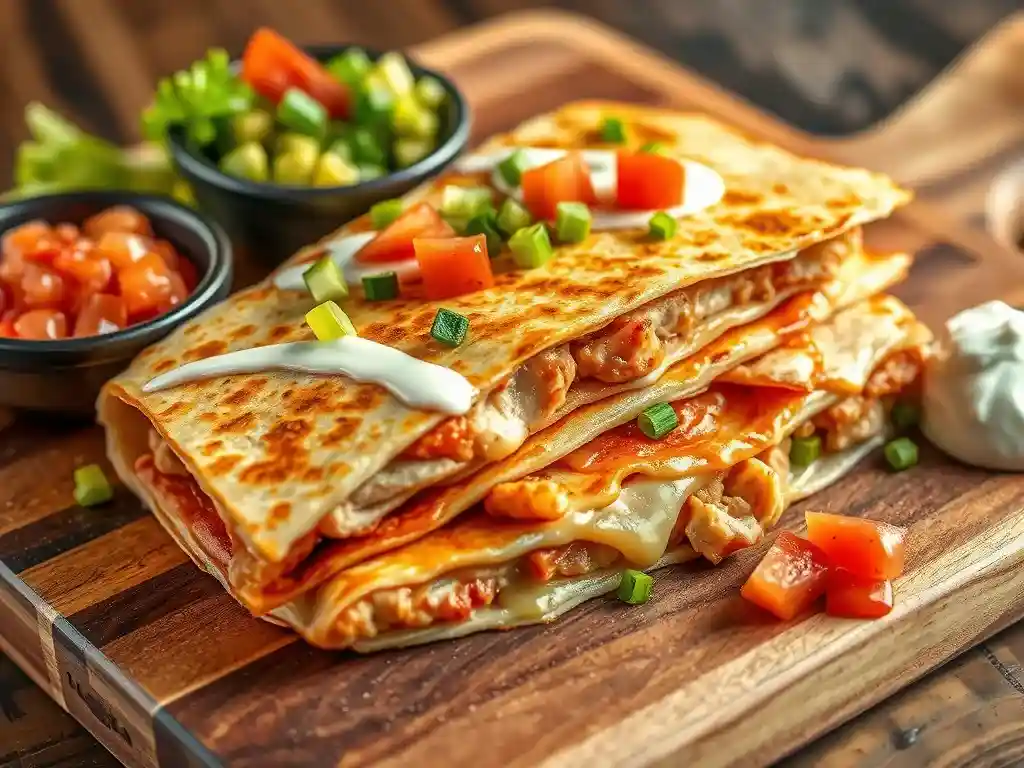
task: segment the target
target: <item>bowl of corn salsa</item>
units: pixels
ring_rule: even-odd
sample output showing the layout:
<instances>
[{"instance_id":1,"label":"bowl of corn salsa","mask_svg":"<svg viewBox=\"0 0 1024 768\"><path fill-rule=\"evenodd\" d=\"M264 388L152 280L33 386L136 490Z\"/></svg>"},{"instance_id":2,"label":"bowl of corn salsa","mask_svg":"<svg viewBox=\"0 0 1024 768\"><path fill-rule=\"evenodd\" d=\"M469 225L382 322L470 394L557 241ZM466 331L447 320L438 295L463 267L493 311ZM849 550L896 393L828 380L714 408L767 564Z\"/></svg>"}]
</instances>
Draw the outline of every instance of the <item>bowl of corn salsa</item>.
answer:
<instances>
[{"instance_id":1,"label":"bowl of corn salsa","mask_svg":"<svg viewBox=\"0 0 1024 768\"><path fill-rule=\"evenodd\" d=\"M83 192L38 197L0 206L0 405L66 413L92 414L101 384L126 367L137 353L198 313L226 297L230 290L232 269L231 247L223 230L204 216L165 197L116 192Z\"/></svg>"},{"instance_id":2,"label":"bowl of corn salsa","mask_svg":"<svg viewBox=\"0 0 1024 768\"><path fill-rule=\"evenodd\" d=\"M469 136L469 109L455 85L441 74L422 67L396 51L382 52L353 44L300 48L270 29L257 30L238 62L228 62L215 51L192 67L191 80L221 84L190 101L219 100L220 117L211 120L177 117L170 89L182 87L161 82L153 105L142 120L156 124L150 134L165 135L174 165L189 184L200 207L224 226L236 248L252 259L272 266L367 210L376 202L402 195L452 162L465 147Z\"/></svg>"}]
</instances>

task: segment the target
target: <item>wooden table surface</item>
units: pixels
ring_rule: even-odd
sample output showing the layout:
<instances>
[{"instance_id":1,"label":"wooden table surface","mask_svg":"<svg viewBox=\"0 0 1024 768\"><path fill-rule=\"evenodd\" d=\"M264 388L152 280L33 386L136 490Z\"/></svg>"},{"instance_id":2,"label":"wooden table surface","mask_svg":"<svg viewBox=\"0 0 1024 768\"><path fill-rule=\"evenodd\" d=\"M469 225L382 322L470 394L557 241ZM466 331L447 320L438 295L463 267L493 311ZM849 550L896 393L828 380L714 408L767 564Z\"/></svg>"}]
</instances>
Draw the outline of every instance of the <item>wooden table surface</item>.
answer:
<instances>
[{"instance_id":1,"label":"wooden table surface","mask_svg":"<svg viewBox=\"0 0 1024 768\"><path fill-rule=\"evenodd\" d=\"M964 49L1007 14L1024 6L1018 0L755 0L565 0L557 5L593 16L651 45L800 127L822 133L841 134L859 130L886 116L930 81ZM300 0L0 0L0 176L9 177L12 147L25 136L20 112L29 99L43 100L98 133L127 142L137 137L137 113L148 99L154 78L194 59L215 43L237 51L254 27L266 23L301 41L358 40L381 48L409 46L501 12L551 3L505 0ZM1024 625L1010 628L794 756L787 763L800 766L961 765L986 766L1024 763ZM0 766L113 766L117 762L6 658L0 657ZM979 211L966 208L957 199L956 214L977 221Z\"/></svg>"}]
</instances>

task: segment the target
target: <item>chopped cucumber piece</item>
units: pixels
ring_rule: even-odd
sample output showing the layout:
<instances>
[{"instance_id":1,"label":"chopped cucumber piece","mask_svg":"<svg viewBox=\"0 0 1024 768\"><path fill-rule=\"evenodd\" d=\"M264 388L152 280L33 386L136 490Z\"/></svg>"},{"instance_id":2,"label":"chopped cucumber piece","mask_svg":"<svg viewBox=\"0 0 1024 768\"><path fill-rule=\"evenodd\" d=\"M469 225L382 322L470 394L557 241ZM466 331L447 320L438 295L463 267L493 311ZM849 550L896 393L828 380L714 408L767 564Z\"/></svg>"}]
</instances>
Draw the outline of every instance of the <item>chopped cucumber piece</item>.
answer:
<instances>
[{"instance_id":1,"label":"chopped cucumber piece","mask_svg":"<svg viewBox=\"0 0 1024 768\"><path fill-rule=\"evenodd\" d=\"M303 279L309 292L317 304L329 301L339 302L348 297L348 287L342 271L330 256L324 256L316 262L303 273Z\"/></svg>"},{"instance_id":2,"label":"chopped cucumber piece","mask_svg":"<svg viewBox=\"0 0 1024 768\"><path fill-rule=\"evenodd\" d=\"M329 122L326 108L318 101L300 89L294 87L287 90L278 106L276 116L277 121L291 131L321 139L325 136Z\"/></svg>"}]
</instances>

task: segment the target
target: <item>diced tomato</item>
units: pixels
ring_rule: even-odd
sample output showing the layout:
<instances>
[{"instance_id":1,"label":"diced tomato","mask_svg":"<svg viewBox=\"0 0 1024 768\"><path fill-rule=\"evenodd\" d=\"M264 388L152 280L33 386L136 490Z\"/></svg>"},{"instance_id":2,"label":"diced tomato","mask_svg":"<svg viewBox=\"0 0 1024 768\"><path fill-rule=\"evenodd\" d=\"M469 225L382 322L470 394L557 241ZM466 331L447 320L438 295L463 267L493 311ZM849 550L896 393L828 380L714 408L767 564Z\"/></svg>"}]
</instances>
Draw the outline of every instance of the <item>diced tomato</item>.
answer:
<instances>
[{"instance_id":1,"label":"diced tomato","mask_svg":"<svg viewBox=\"0 0 1024 768\"><path fill-rule=\"evenodd\" d=\"M808 511L806 515L808 539L824 551L833 567L843 569L863 578L880 580L896 578L902 574L904 566L906 530L886 523L848 516Z\"/></svg>"},{"instance_id":2,"label":"diced tomato","mask_svg":"<svg viewBox=\"0 0 1024 768\"><path fill-rule=\"evenodd\" d=\"M67 324L65 316L62 312L52 309L36 309L20 315L14 322L14 330L18 337L22 338L40 340L65 338L67 334Z\"/></svg>"},{"instance_id":3,"label":"diced tomato","mask_svg":"<svg viewBox=\"0 0 1024 768\"><path fill-rule=\"evenodd\" d=\"M276 104L291 86L301 89L324 106L333 119L346 119L349 115L351 99L349 89L333 77L322 65L279 34L269 28L261 28L256 31L249 40L242 57L242 78L252 86L256 91Z\"/></svg>"},{"instance_id":4,"label":"diced tomato","mask_svg":"<svg viewBox=\"0 0 1024 768\"><path fill-rule=\"evenodd\" d=\"M61 308L69 295L65 282L59 273L45 266L31 262L26 265L21 281L21 287L25 304L29 307L36 308Z\"/></svg>"},{"instance_id":5,"label":"diced tomato","mask_svg":"<svg viewBox=\"0 0 1024 768\"><path fill-rule=\"evenodd\" d=\"M828 563L825 554L812 543L788 531L783 531L778 536L772 546L742 587L741 596L770 612L780 619L788 620L805 610L819 598L825 590L828 573Z\"/></svg>"},{"instance_id":6,"label":"diced tomato","mask_svg":"<svg viewBox=\"0 0 1024 768\"><path fill-rule=\"evenodd\" d=\"M113 268L108 258L101 253L92 248L91 241L83 241L63 251L54 262L54 268L63 274L73 279L84 293L88 294L101 292L108 288L113 274Z\"/></svg>"},{"instance_id":7,"label":"diced tomato","mask_svg":"<svg viewBox=\"0 0 1024 768\"><path fill-rule=\"evenodd\" d=\"M133 264L119 271L118 275L121 292L129 315L134 316L157 309L170 298L173 288L170 277L171 273L166 264L160 256L151 253L144 256Z\"/></svg>"},{"instance_id":8,"label":"diced tomato","mask_svg":"<svg viewBox=\"0 0 1024 768\"><path fill-rule=\"evenodd\" d=\"M75 322L74 336L79 337L95 335L113 332L127 327L127 311L124 301L121 297L107 294L96 293L89 296L86 300Z\"/></svg>"},{"instance_id":9,"label":"diced tomato","mask_svg":"<svg viewBox=\"0 0 1024 768\"><path fill-rule=\"evenodd\" d=\"M171 271L169 275L170 285L170 291L167 298L159 305L159 309L164 312L182 303L188 295L189 291L185 284L183 279L179 273Z\"/></svg>"},{"instance_id":10,"label":"diced tomato","mask_svg":"<svg viewBox=\"0 0 1024 768\"><path fill-rule=\"evenodd\" d=\"M597 200L591 181L589 168L579 153L569 152L564 157L542 166L530 169L522 173L521 185L524 204L535 217L550 220L555 218L557 204L561 202L581 202L592 206Z\"/></svg>"},{"instance_id":11,"label":"diced tomato","mask_svg":"<svg viewBox=\"0 0 1024 768\"><path fill-rule=\"evenodd\" d=\"M396 261L413 258L417 255L413 245L413 238L450 238L455 236L455 232L433 207L426 203L421 203L411 207L404 212L357 253L357 259L362 262L373 263Z\"/></svg>"},{"instance_id":12,"label":"diced tomato","mask_svg":"<svg viewBox=\"0 0 1024 768\"><path fill-rule=\"evenodd\" d=\"M150 250L150 241L146 237L135 234L120 232L107 232L102 235L96 245L96 250L103 254L117 271L121 271L144 257Z\"/></svg>"},{"instance_id":13,"label":"diced tomato","mask_svg":"<svg viewBox=\"0 0 1024 768\"><path fill-rule=\"evenodd\" d=\"M153 235L152 227L147 217L141 212L131 206L113 206L98 213L86 220L83 225L83 229L86 235L94 239L98 240L108 233L134 234L149 237Z\"/></svg>"},{"instance_id":14,"label":"diced tomato","mask_svg":"<svg viewBox=\"0 0 1024 768\"><path fill-rule=\"evenodd\" d=\"M178 258L177 270L181 276L185 285L186 289L190 292L194 290L198 283L198 278L196 269L193 263L187 257L182 255Z\"/></svg>"},{"instance_id":15,"label":"diced tomato","mask_svg":"<svg viewBox=\"0 0 1024 768\"><path fill-rule=\"evenodd\" d=\"M5 317L0 320L0 338L17 338L18 336L14 324L14 319L11 317Z\"/></svg>"},{"instance_id":16,"label":"diced tomato","mask_svg":"<svg viewBox=\"0 0 1024 768\"><path fill-rule=\"evenodd\" d=\"M171 270L178 271L180 258L174 246L168 241L161 239L152 239L148 245L150 251L156 253L161 256Z\"/></svg>"},{"instance_id":17,"label":"diced tomato","mask_svg":"<svg viewBox=\"0 0 1024 768\"><path fill-rule=\"evenodd\" d=\"M685 173L683 166L677 160L655 153L641 152L637 153L619 152L617 156L617 204L620 208L634 210L663 210L682 204Z\"/></svg>"},{"instance_id":18,"label":"diced tomato","mask_svg":"<svg viewBox=\"0 0 1024 768\"><path fill-rule=\"evenodd\" d=\"M468 237L436 238L418 238L414 240L415 253L420 269L426 298L433 300L449 298L489 288L495 284L488 253L485 234Z\"/></svg>"},{"instance_id":19,"label":"diced tomato","mask_svg":"<svg viewBox=\"0 0 1024 768\"><path fill-rule=\"evenodd\" d=\"M53 235L58 242L65 246L74 245L80 239L81 235L79 228L75 225L71 223L59 223L53 227Z\"/></svg>"},{"instance_id":20,"label":"diced tomato","mask_svg":"<svg viewBox=\"0 0 1024 768\"><path fill-rule=\"evenodd\" d=\"M30 247L24 251L24 258L26 263L34 263L47 265L51 265L64 249L65 245L59 240L55 234L48 234L41 237Z\"/></svg>"},{"instance_id":21,"label":"diced tomato","mask_svg":"<svg viewBox=\"0 0 1024 768\"><path fill-rule=\"evenodd\" d=\"M26 251L34 247L38 240L51 234L51 226L42 220L32 220L16 227L4 233L0 247L6 259L15 254L23 255Z\"/></svg>"},{"instance_id":22,"label":"diced tomato","mask_svg":"<svg viewBox=\"0 0 1024 768\"><path fill-rule=\"evenodd\" d=\"M890 580L877 580L861 578L841 569L834 569L829 576L826 593L826 612L832 616L846 618L879 618L886 615L892 610L894 602L892 584Z\"/></svg>"}]
</instances>

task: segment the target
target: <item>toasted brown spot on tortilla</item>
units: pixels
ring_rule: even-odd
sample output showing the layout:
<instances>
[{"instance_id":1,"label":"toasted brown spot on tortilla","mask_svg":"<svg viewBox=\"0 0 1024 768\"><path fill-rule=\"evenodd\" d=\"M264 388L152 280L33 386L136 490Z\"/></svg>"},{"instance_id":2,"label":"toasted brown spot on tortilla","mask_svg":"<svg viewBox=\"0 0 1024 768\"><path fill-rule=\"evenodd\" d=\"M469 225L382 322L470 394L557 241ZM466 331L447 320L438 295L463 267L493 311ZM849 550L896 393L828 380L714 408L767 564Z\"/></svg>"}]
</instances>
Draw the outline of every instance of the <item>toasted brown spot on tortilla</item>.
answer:
<instances>
[{"instance_id":1,"label":"toasted brown spot on tortilla","mask_svg":"<svg viewBox=\"0 0 1024 768\"><path fill-rule=\"evenodd\" d=\"M234 468L244 457L237 454L219 456L209 467L210 472L219 475L229 474Z\"/></svg>"},{"instance_id":2,"label":"toasted brown spot on tortilla","mask_svg":"<svg viewBox=\"0 0 1024 768\"><path fill-rule=\"evenodd\" d=\"M179 413L188 411L190 407L188 404L183 401L177 401L169 406L158 414L158 417L162 419L169 419Z\"/></svg>"},{"instance_id":3,"label":"toasted brown spot on tortilla","mask_svg":"<svg viewBox=\"0 0 1024 768\"><path fill-rule=\"evenodd\" d=\"M289 336L291 334L292 330L291 326L285 325L278 325L271 329L269 335L269 339L273 342L278 342Z\"/></svg>"},{"instance_id":4,"label":"toasted brown spot on tortilla","mask_svg":"<svg viewBox=\"0 0 1024 768\"><path fill-rule=\"evenodd\" d=\"M221 434L235 432L244 432L252 428L257 420L252 412L246 412L217 425L214 429L214 434Z\"/></svg>"},{"instance_id":5,"label":"toasted brown spot on tortilla","mask_svg":"<svg viewBox=\"0 0 1024 768\"><path fill-rule=\"evenodd\" d=\"M221 340L212 340L185 351L183 358L189 361L194 361L213 357L225 353L228 348L226 343Z\"/></svg>"},{"instance_id":6,"label":"toasted brown spot on tortilla","mask_svg":"<svg viewBox=\"0 0 1024 768\"><path fill-rule=\"evenodd\" d=\"M291 514L291 503L282 501L277 503L270 509L267 521L267 530L274 530L280 524L288 521Z\"/></svg>"},{"instance_id":7,"label":"toasted brown spot on tortilla","mask_svg":"<svg viewBox=\"0 0 1024 768\"><path fill-rule=\"evenodd\" d=\"M752 192L747 192L740 190L729 190L723 195L722 202L727 205L733 206L742 205L752 205L759 204L763 199L762 195Z\"/></svg>"},{"instance_id":8,"label":"toasted brown spot on tortilla","mask_svg":"<svg viewBox=\"0 0 1024 768\"><path fill-rule=\"evenodd\" d=\"M183 333L184 335L189 336L201 331L201 326L198 324L190 324L184 328Z\"/></svg>"},{"instance_id":9,"label":"toasted brown spot on tortilla","mask_svg":"<svg viewBox=\"0 0 1024 768\"><path fill-rule=\"evenodd\" d=\"M231 333L231 338L234 340L240 340L253 334L257 330L255 325L247 324L238 328Z\"/></svg>"},{"instance_id":10,"label":"toasted brown spot on tortilla","mask_svg":"<svg viewBox=\"0 0 1024 768\"><path fill-rule=\"evenodd\" d=\"M153 364L152 369L155 373L161 373L169 370L175 367L176 363L173 359L164 359Z\"/></svg>"},{"instance_id":11,"label":"toasted brown spot on tortilla","mask_svg":"<svg viewBox=\"0 0 1024 768\"><path fill-rule=\"evenodd\" d=\"M781 195L789 194L788 186L783 183L775 183L772 188L774 193Z\"/></svg>"},{"instance_id":12,"label":"toasted brown spot on tortilla","mask_svg":"<svg viewBox=\"0 0 1024 768\"><path fill-rule=\"evenodd\" d=\"M245 483L258 484L278 484L301 475L308 463L308 452L304 443L312 430L310 422L304 419L285 419L278 422L265 433L261 442L265 448L266 456L264 460L254 462L244 468L240 474L240 480Z\"/></svg>"},{"instance_id":13,"label":"toasted brown spot on tortilla","mask_svg":"<svg viewBox=\"0 0 1024 768\"><path fill-rule=\"evenodd\" d=\"M311 411L327 410L338 393L339 388L337 383L328 379L324 379L311 386L293 389L285 399L288 404L289 412L297 414L304 414Z\"/></svg>"},{"instance_id":14,"label":"toasted brown spot on tortilla","mask_svg":"<svg viewBox=\"0 0 1024 768\"><path fill-rule=\"evenodd\" d=\"M375 322L367 325L359 330L362 337L390 346L394 346L401 342L406 335L406 333L399 325L389 324L381 322Z\"/></svg>"},{"instance_id":15,"label":"toasted brown spot on tortilla","mask_svg":"<svg viewBox=\"0 0 1024 768\"><path fill-rule=\"evenodd\" d=\"M350 438L360 426L361 421L355 418L343 416L335 418L333 427L326 432L320 439L320 444L325 447L337 447Z\"/></svg>"},{"instance_id":16,"label":"toasted brown spot on tortilla","mask_svg":"<svg viewBox=\"0 0 1024 768\"><path fill-rule=\"evenodd\" d=\"M221 405L228 407L236 407L244 404L248 401L255 397L258 393L269 381L265 378L246 379L240 387L226 396L220 401Z\"/></svg>"},{"instance_id":17,"label":"toasted brown spot on tortilla","mask_svg":"<svg viewBox=\"0 0 1024 768\"><path fill-rule=\"evenodd\" d=\"M217 413L208 411L201 413L199 419L205 422L213 422L217 421L219 417Z\"/></svg>"}]
</instances>

